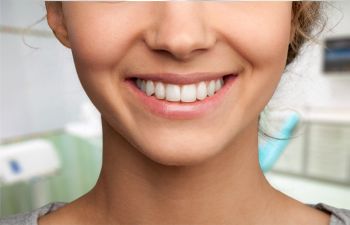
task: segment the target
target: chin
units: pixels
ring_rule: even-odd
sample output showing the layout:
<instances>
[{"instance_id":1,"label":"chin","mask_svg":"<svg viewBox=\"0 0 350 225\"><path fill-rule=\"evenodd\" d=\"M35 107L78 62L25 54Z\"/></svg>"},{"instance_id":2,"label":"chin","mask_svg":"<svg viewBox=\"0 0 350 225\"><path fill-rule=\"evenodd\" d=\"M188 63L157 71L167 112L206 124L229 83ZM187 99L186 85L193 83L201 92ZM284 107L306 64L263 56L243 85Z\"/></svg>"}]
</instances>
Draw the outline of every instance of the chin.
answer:
<instances>
[{"instance_id":1,"label":"chin","mask_svg":"<svg viewBox=\"0 0 350 225\"><path fill-rule=\"evenodd\" d=\"M142 145L143 147L141 153L153 161L159 164L167 166L191 166L195 165L200 164L208 160L217 154L223 149L216 143L219 143L212 138L210 140L206 139L189 139L192 141L186 141L179 139L169 138L169 141L163 138L162 140L156 140Z\"/></svg>"}]
</instances>

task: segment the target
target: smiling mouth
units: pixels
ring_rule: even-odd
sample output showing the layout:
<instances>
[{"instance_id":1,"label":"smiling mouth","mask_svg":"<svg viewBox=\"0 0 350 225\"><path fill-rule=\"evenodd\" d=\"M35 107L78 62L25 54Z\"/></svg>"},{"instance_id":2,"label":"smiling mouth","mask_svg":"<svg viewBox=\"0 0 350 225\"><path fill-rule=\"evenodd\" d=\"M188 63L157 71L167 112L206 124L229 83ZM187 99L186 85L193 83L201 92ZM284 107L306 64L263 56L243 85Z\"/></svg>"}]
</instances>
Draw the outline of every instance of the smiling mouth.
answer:
<instances>
[{"instance_id":1,"label":"smiling mouth","mask_svg":"<svg viewBox=\"0 0 350 225\"><path fill-rule=\"evenodd\" d=\"M131 98L133 99L129 104L133 104L142 111L149 112L155 116L173 120L189 120L202 118L202 117L219 111L224 104L226 99L229 97L228 94L238 79L239 75L231 73L232 74L220 75L213 75L207 76L205 80L199 80L199 77L186 77L186 80L182 79L174 79L175 83L169 83L163 81L170 80L175 77L161 77L161 79L157 79L152 75L130 76L125 79L125 86L129 92ZM184 83L184 81L189 81L189 79L197 82L189 83L191 82Z\"/></svg>"},{"instance_id":2,"label":"smiling mouth","mask_svg":"<svg viewBox=\"0 0 350 225\"><path fill-rule=\"evenodd\" d=\"M135 77L129 78L137 88L147 96L154 96L155 99L171 102L176 102L189 103L197 101L201 101L215 95L220 91L227 82L228 79L232 78L237 75L232 74L228 74L223 76L205 80L199 81L192 83L183 84L169 83L162 81L158 79L151 79Z\"/></svg>"}]
</instances>

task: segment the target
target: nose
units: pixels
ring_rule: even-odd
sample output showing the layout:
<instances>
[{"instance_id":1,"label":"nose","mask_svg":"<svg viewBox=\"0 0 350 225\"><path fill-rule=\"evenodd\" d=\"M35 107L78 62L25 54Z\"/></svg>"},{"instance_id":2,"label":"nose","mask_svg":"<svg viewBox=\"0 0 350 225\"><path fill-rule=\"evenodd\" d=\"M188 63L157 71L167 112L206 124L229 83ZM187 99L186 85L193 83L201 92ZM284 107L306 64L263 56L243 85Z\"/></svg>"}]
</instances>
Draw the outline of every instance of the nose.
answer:
<instances>
[{"instance_id":1,"label":"nose","mask_svg":"<svg viewBox=\"0 0 350 225\"><path fill-rule=\"evenodd\" d=\"M152 26L146 33L144 40L147 46L152 50L166 52L178 60L186 60L192 57L199 52L202 52L211 48L215 44L216 40L215 34L211 32L208 25L205 20L205 15L201 2L163 2L161 3L156 3L158 12L160 12L152 24Z\"/></svg>"}]
</instances>

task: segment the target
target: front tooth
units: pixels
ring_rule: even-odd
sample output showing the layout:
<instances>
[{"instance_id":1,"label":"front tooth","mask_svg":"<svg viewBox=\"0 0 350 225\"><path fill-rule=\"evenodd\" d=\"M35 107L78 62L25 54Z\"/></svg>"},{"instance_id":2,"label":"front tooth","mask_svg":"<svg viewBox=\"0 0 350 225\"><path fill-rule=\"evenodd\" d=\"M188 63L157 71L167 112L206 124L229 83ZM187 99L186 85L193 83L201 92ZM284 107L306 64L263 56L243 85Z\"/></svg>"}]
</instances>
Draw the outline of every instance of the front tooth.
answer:
<instances>
[{"instance_id":1,"label":"front tooth","mask_svg":"<svg viewBox=\"0 0 350 225\"><path fill-rule=\"evenodd\" d=\"M163 83L161 82L157 82L155 88L155 95L157 99L164 99L165 97L165 88Z\"/></svg>"},{"instance_id":2,"label":"front tooth","mask_svg":"<svg viewBox=\"0 0 350 225\"><path fill-rule=\"evenodd\" d=\"M207 88L205 82L204 83L203 81L199 83L197 87L197 96L196 96L198 100L202 100L206 98L207 94Z\"/></svg>"},{"instance_id":3,"label":"front tooth","mask_svg":"<svg viewBox=\"0 0 350 225\"><path fill-rule=\"evenodd\" d=\"M192 102L196 101L196 86L195 84L191 84L189 85L183 85L181 88L181 101L184 102Z\"/></svg>"},{"instance_id":4,"label":"front tooth","mask_svg":"<svg viewBox=\"0 0 350 225\"><path fill-rule=\"evenodd\" d=\"M208 96L210 96L214 95L215 91L215 81L213 80L211 80L208 85Z\"/></svg>"},{"instance_id":5,"label":"front tooth","mask_svg":"<svg viewBox=\"0 0 350 225\"><path fill-rule=\"evenodd\" d=\"M141 83L141 90L144 92L146 92L146 84L145 80L142 80Z\"/></svg>"},{"instance_id":6,"label":"front tooth","mask_svg":"<svg viewBox=\"0 0 350 225\"><path fill-rule=\"evenodd\" d=\"M147 96L151 96L154 92L154 86L153 81L149 80L146 82L146 94Z\"/></svg>"},{"instance_id":7,"label":"front tooth","mask_svg":"<svg viewBox=\"0 0 350 225\"><path fill-rule=\"evenodd\" d=\"M219 90L222 86L220 79L218 79L217 81L216 79L215 86L215 92Z\"/></svg>"},{"instance_id":8,"label":"front tooth","mask_svg":"<svg viewBox=\"0 0 350 225\"><path fill-rule=\"evenodd\" d=\"M171 101L180 101L181 94L180 89L180 87L178 85L168 84L166 86L166 100Z\"/></svg>"}]
</instances>

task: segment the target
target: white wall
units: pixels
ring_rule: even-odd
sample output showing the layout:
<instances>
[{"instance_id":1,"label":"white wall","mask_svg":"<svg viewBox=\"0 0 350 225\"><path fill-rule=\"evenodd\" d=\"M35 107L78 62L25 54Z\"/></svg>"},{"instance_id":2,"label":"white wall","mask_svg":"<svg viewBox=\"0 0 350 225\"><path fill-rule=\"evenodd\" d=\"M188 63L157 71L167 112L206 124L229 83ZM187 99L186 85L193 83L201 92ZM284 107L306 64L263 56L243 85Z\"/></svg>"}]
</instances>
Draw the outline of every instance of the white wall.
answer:
<instances>
[{"instance_id":1,"label":"white wall","mask_svg":"<svg viewBox=\"0 0 350 225\"><path fill-rule=\"evenodd\" d=\"M22 35L11 32L4 31L0 32L0 61L1 65L0 70L0 140L3 139L45 131L62 128L67 122L76 120L79 116L79 104L87 98L81 87L76 74L70 50L66 49L51 35L46 21L45 20L32 28L47 32L42 36L35 36L28 34L24 36L26 43L39 49L33 49L25 45L22 39ZM1 6L0 23L2 27L19 28L26 28L41 18L46 14L43 1L23 1L1 0Z\"/></svg>"},{"instance_id":2,"label":"white wall","mask_svg":"<svg viewBox=\"0 0 350 225\"><path fill-rule=\"evenodd\" d=\"M305 47L302 53L284 75L277 92L275 94L274 98L271 102L271 106L280 107L288 107L292 108L307 107L319 108L350 109L350 72L329 75L322 72L323 49L322 40L328 37L350 37L350 1L339 1L337 2L328 2L327 10L328 14L328 20L326 28L320 37L321 44L310 44Z\"/></svg>"}]
</instances>

